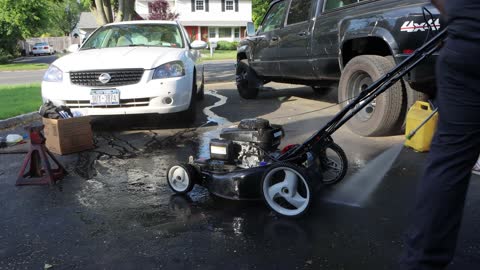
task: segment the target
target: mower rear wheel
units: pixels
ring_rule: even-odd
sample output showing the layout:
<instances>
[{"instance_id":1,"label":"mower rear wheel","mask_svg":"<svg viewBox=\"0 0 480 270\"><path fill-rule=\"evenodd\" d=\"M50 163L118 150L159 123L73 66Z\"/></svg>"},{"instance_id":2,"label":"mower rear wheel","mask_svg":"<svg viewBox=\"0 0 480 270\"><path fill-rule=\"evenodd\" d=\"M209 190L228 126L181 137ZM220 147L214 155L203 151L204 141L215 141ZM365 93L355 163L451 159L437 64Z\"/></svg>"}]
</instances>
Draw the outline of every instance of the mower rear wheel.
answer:
<instances>
[{"instance_id":1,"label":"mower rear wheel","mask_svg":"<svg viewBox=\"0 0 480 270\"><path fill-rule=\"evenodd\" d=\"M265 202L274 212L282 216L289 217L297 217L301 216L307 212L311 203L313 195L313 188L310 180L307 175L305 169L294 164L281 162L273 165L266 170L261 182L262 193Z\"/></svg>"},{"instance_id":2,"label":"mower rear wheel","mask_svg":"<svg viewBox=\"0 0 480 270\"><path fill-rule=\"evenodd\" d=\"M186 194L192 190L194 186L195 182L197 182L198 178L198 173L196 169L192 165L188 164L182 164L178 165L175 165L169 168L167 172L167 182L169 186L175 193L180 194Z\"/></svg>"}]
</instances>

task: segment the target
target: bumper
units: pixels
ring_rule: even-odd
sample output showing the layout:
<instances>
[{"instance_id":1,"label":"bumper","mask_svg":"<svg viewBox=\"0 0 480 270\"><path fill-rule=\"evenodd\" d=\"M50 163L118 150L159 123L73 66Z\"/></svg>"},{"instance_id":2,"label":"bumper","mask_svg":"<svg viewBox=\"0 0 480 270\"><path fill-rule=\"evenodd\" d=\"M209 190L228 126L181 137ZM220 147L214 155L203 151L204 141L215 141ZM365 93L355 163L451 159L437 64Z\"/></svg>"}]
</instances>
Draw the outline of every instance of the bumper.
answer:
<instances>
[{"instance_id":1,"label":"bumper","mask_svg":"<svg viewBox=\"0 0 480 270\"><path fill-rule=\"evenodd\" d=\"M162 114L178 112L187 110L190 104L192 81L188 76L177 78L160 79L154 80L146 79L151 77L147 70L139 83L130 85L105 87L71 85L68 73L64 73L63 82L58 83L54 82L42 82L42 98L44 102L52 101L55 106L65 105L72 109L72 111L77 111L84 115L113 115L136 114L144 114L155 113ZM120 93L120 105L96 106L90 106L91 89L118 89Z\"/></svg>"},{"instance_id":2,"label":"bumper","mask_svg":"<svg viewBox=\"0 0 480 270\"><path fill-rule=\"evenodd\" d=\"M32 54L50 54L51 52L50 50L42 49L39 49L31 51L34 53Z\"/></svg>"}]
</instances>

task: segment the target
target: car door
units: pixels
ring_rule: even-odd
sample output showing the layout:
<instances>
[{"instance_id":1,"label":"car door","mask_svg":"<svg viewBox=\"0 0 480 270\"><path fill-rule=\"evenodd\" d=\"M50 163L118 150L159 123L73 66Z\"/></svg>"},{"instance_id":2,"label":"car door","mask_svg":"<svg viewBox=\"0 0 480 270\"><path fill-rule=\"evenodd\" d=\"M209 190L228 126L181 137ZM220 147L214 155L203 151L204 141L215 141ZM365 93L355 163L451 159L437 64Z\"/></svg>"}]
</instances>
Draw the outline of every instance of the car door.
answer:
<instances>
[{"instance_id":1,"label":"car door","mask_svg":"<svg viewBox=\"0 0 480 270\"><path fill-rule=\"evenodd\" d=\"M280 69L283 77L299 79L312 79L314 76L312 65L309 59L311 48L311 42L312 30L314 21L312 19L315 12L317 0L291 0L287 14L286 22L284 27L277 30L277 35L279 40L278 45L278 54Z\"/></svg>"},{"instance_id":2,"label":"car door","mask_svg":"<svg viewBox=\"0 0 480 270\"><path fill-rule=\"evenodd\" d=\"M316 71L317 79L337 80L340 76L339 57L339 22L344 18L349 16L350 14L346 12L347 7L358 2L358 0L323 0L323 6L319 9L319 13L316 18L316 22L312 42L312 56L314 68Z\"/></svg>"},{"instance_id":3,"label":"car door","mask_svg":"<svg viewBox=\"0 0 480 270\"><path fill-rule=\"evenodd\" d=\"M278 61L277 49L278 47L278 40L277 32L284 24L287 8L288 0L283 0L275 3L270 7L261 24L255 36L248 38L255 44L250 48L253 48L252 53L252 57L250 63L251 67L261 76L277 77L281 77Z\"/></svg>"}]
</instances>

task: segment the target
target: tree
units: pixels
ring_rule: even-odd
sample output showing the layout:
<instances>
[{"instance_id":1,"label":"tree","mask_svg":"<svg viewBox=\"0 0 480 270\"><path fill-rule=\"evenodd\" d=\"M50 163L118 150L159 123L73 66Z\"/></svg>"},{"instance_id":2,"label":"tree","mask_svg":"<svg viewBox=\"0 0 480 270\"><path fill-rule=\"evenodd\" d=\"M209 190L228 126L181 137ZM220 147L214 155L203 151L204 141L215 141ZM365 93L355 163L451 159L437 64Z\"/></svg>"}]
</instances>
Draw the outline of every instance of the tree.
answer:
<instances>
[{"instance_id":1,"label":"tree","mask_svg":"<svg viewBox=\"0 0 480 270\"><path fill-rule=\"evenodd\" d=\"M135 0L81 0L82 4L90 9L94 15L96 19L98 24L102 25L113 22L124 21L128 21L133 19L137 19L141 18L135 11Z\"/></svg>"},{"instance_id":2,"label":"tree","mask_svg":"<svg viewBox=\"0 0 480 270\"><path fill-rule=\"evenodd\" d=\"M171 12L169 3L165 0L156 0L154 1L149 3L149 14L148 19L151 20L174 20L178 18L179 14L177 13Z\"/></svg>"},{"instance_id":3,"label":"tree","mask_svg":"<svg viewBox=\"0 0 480 270\"><path fill-rule=\"evenodd\" d=\"M269 7L271 1L259 0L253 0L252 3L252 19L256 27L258 27L260 24Z\"/></svg>"},{"instance_id":4,"label":"tree","mask_svg":"<svg viewBox=\"0 0 480 270\"><path fill-rule=\"evenodd\" d=\"M80 13L84 10L77 0L49 0L54 2L55 4L50 7L51 11L51 25L45 30L45 34L53 36L59 36L66 35L70 34L77 24L80 18Z\"/></svg>"},{"instance_id":5,"label":"tree","mask_svg":"<svg viewBox=\"0 0 480 270\"><path fill-rule=\"evenodd\" d=\"M59 1L47 0L37 0L33 1L29 0L0 0L0 51L4 51L9 54L14 55L17 53L17 42L22 39L43 34L54 22L53 16L55 8Z\"/></svg>"}]
</instances>

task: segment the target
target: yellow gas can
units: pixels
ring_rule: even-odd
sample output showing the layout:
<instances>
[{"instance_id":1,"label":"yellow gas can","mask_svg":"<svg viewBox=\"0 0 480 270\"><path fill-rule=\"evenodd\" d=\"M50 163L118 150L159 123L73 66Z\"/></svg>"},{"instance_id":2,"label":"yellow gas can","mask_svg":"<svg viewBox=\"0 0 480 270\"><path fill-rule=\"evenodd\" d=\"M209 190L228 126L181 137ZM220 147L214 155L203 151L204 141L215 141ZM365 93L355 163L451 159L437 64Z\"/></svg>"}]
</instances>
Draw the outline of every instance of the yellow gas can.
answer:
<instances>
[{"instance_id":1,"label":"yellow gas can","mask_svg":"<svg viewBox=\"0 0 480 270\"><path fill-rule=\"evenodd\" d=\"M406 127L406 134L407 138L405 144L406 146L410 147L419 152L425 152L430 150L430 145L437 126L438 118L438 113L435 113L421 128L417 130L415 134L411 138L411 133L417 129L433 112L432 108L428 102L418 101L409 109L407 114Z\"/></svg>"}]
</instances>

